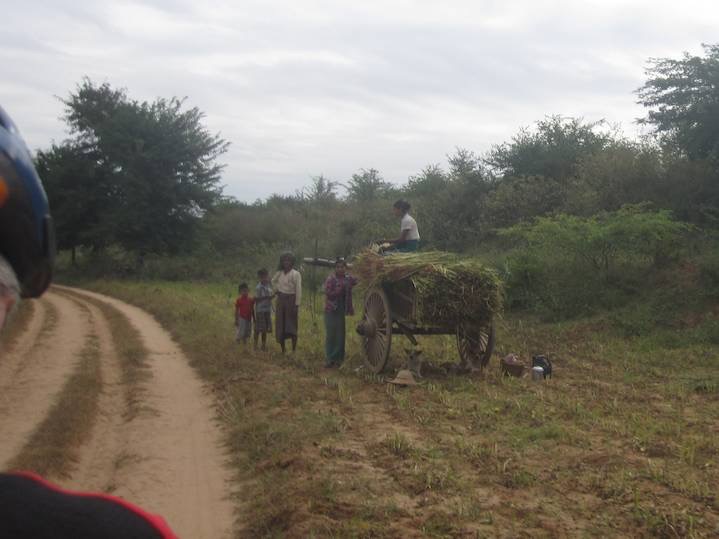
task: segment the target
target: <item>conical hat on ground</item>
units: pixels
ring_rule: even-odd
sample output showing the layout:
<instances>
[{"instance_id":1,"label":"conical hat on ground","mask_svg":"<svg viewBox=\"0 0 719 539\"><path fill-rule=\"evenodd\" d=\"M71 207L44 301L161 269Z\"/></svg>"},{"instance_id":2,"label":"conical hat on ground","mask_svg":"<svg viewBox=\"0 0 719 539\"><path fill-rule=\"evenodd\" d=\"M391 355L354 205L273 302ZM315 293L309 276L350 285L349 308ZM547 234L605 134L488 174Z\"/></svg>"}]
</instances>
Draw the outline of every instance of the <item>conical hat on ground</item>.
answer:
<instances>
[{"instance_id":1,"label":"conical hat on ground","mask_svg":"<svg viewBox=\"0 0 719 539\"><path fill-rule=\"evenodd\" d=\"M394 380L389 380L388 383L399 385L418 385L412 373L406 369L399 370Z\"/></svg>"}]
</instances>

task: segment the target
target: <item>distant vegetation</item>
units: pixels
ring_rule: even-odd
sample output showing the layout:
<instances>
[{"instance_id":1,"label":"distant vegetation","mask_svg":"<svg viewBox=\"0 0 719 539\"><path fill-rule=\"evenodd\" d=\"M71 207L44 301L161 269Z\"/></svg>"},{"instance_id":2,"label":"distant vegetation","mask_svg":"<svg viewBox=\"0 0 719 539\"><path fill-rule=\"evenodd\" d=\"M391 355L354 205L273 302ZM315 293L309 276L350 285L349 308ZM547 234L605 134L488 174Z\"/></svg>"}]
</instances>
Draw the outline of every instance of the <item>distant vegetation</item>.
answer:
<instances>
[{"instance_id":1,"label":"distant vegetation","mask_svg":"<svg viewBox=\"0 0 719 539\"><path fill-rule=\"evenodd\" d=\"M654 277L690 261L710 284L719 273L713 252L719 212L719 45L706 45L702 56L650 60L646 82L636 93L647 112L641 122L652 128L651 136L633 141L609 124L551 115L481 155L458 147L445 165L430 164L399 186L389 183L373 168L362 169L347 179L314 178L310 185L294 193L283 193L249 204L221 196L219 159L229 143L202 127L202 112L175 98L141 103L130 99L126 92L85 80L64 102L73 138L38 154L37 161L57 220L60 248L80 254L75 271L90 277L106 274L173 279L233 279L273 262L279 250L291 249L301 255L350 255L374 239L393 234L398 225L389 208L399 196L411 201L425 247L478 255L500 268L508 284L509 307L538 310L551 316L568 317L598 307L619 306L645 289Z\"/></svg>"}]
</instances>

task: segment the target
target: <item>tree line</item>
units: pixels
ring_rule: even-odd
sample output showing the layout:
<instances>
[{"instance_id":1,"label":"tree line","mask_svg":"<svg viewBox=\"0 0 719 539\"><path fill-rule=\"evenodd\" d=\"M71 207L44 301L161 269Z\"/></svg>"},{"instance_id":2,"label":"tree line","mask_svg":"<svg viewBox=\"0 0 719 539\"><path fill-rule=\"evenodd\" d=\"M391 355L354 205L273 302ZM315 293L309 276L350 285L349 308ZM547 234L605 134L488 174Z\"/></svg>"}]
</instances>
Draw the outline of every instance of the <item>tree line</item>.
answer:
<instances>
[{"instance_id":1,"label":"tree line","mask_svg":"<svg viewBox=\"0 0 719 539\"><path fill-rule=\"evenodd\" d=\"M411 201L425 247L467 252L503 237L502 230L552 215L567 215L586 219L618 211L627 204L668 211L677 219L707 229L717 228L719 214L719 45L704 45L703 55L650 60L645 84L636 91L636 99L648 109L641 122L651 128L651 136L632 141L608 123L550 115L482 154L458 147L444 164L429 164L402 185L389 184L376 169L366 168L341 181L318 176L306 187L294 193L276 194L250 205L222 195L220 158L230 143L203 127L203 113L177 97L141 103L129 97L127 91L84 79L63 102L71 137L37 154L37 167L45 182L58 229L57 234L60 249L101 251L115 246L135 255L140 264L147 254L177 254L209 249L222 257L260 246L290 248L307 254L317 248L325 255L348 255L372 240L389 234L398 226L390 212L391 203L401 197Z\"/></svg>"}]
</instances>

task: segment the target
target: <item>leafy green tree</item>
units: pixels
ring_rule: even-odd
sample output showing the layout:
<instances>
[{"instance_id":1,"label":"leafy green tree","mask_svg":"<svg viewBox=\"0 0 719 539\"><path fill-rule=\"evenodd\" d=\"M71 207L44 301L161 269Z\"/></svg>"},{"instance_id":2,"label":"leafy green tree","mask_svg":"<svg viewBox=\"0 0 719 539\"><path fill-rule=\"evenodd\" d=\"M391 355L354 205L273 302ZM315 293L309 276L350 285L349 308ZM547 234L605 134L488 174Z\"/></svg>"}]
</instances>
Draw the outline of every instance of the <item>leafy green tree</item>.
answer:
<instances>
[{"instance_id":1,"label":"leafy green tree","mask_svg":"<svg viewBox=\"0 0 719 539\"><path fill-rule=\"evenodd\" d=\"M494 146L484 160L495 173L501 176L538 176L564 181L575 175L577 165L582 159L603 149L611 137L599 131L599 127L604 126L603 122L586 123L579 118L565 118L558 116L552 116L536 123L535 130L523 129L509 142Z\"/></svg>"},{"instance_id":2,"label":"leafy green tree","mask_svg":"<svg viewBox=\"0 0 719 539\"><path fill-rule=\"evenodd\" d=\"M73 263L75 263L76 247L83 246L98 249L107 245L108 240L103 228L104 224L103 215L108 209L108 200L106 194L109 190L109 171L100 164L100 158L95 150L70 142L59 145L54 145L48 150L38 152L35 160L37 169L43 181L54 215L58 248L71 250Z\"/></svg>"},{"instance_id":3,"label":"leafy green tree","mask_svg":"<svg viewBox=\"0 0 719 539\"><path fill-rule=\"evenodd\" d=\"M426 166L419 174L410 177L405 190L408 197L421 199L428 198L430 199L447 188L450 180L447 175L438 164Z\"/></svg>"},{"instance_id":4,"label":"leafy green tree","mask_svg":"<svg viewBox=\"0 0 719 539\"><path fill-rule=\"evenodd\" d=\"M207 241L217 252L228 255L240 255L249 249L270 248L281 250L297 244L303 227L307 225L306 219L297 211L290 207L259 203L247 204L230 199L225 199L213 207L203 218L203 233Z\"/></svg>"},{"instance_id":5,"label":"leafy green tree","mask_svg":"<svg viewBox=\"0 0 719 539\"><path fill-rule=\"evenodd\" d=\"M710 158L715 159L719 158L719 44L703 45L704 56L696 56L685 53L681 59L660 58L651 60L647 71L648 78L645 84L637 91L640 103L649 109L647 116L639 122L654 126L655 130L667 140L678 145L690 159Z\"/></svg>"},{"instance_id":6,"label":"leafy green tree","mask_svg":"<svg viewBox=\"0 0 719 539\"><path fill-rule=\"evenodd\" d=\"M327 178L320 174L319 176L312 178L312 184L302 189L297 193L297 197L308 202L310 206L327 207L337 202L337 192L338 183Z\"/></svg>"},{"instance_id":7,"label":"leafy green tree","mask_svg":"<svg viewBox=\"0 0 719 539\"><path fill-rule=\"evenodd\" d=\"M338 225L335 231L337 236L331 248L335 254L348 255L365 247L372 241L390 235L389 231L393 223L391 206L397 193L393 186L384 180L377 169L362 169L353 175L344 185L347 190L347 195L343 203Z\"/></svg>"},{"instance_id":8,"label":"leafy green tree","mask_svg":"<svg viewBox=\"0 0 719 539\"><path fill-rule=\"evenodd\" d=\"M360 203L364 204L371 203L379 199L384 198L392 192L392 185L384 180L376 169L371 168L369 169L361 169L359 173L353 174L351 178L346 185L348 201L355 203Z\"/></svg>"},{"instance_id":9,"label":"leafy green tree","mask_svg":"<svg viewBox=\"0 0 719 539\"><path fill-rule=\"evenodd\" d=\"M202 214L218 200L221 193L220 176L223 166L215 161L229 146L219 135L211 135L202 124L203 114L196 108L185 109L182 99L158 99L151 103L131 100L125 90L112 88L106 83L98 85L86 78L65 101L65 117L75 138L74 143L97 156L97 161L103 170L109 171L108 186L100 227L108 242L112 241L140 255L151 252L177 252L190 243Z\"/></svg>"},{"instance_id":10,"label":"leafy green tree","mask_svg":"<svg viewBox=\"0 0 719 539\"><path fill-rule=\"evenodd\" d=\"M423 245L428 248L464 250L477 244L482 236L485 217L485 206L488 193L493 189L494 179L487 171L480 157L472 151L462 148L457 148L454 153L448 156L449 169L446 173L437 165L429 165L418 175L411 177L404 191L413 207L412 211L418 222Z\"/></svg>"},{"instance_id":11,"label":"leafy green tree","mask_svg":"<svg viewBox=\"0 0 719 539\"><path fill-rule=\"evenodd\" d=\"M665 151L663 157L664 166L665 170L657 187L658 204L673 209L678 218L703 226L719 227L719 178L716 164L712 160L706 159L691 160L681 155Z\"/></svg>"},{"instance_id":12,"label":"leafy green tree","mask_svg":"<svg viewBox=\"0 0 719 539\"><path fill-rule=\"evenodd\" d=\"M535 129L523 129L509 141L493 147L484 159L495 178L485 204L485 228L494 228L508 226L540 216L563 211L574 211L578 208L585 209L596 205L594 193L578 180L582 163L594 156L600 156L615 138L602 130L603 122L587 123L580 119L552 116L536 123Z\"/></svg>"},{"instance_id":13,"label":"leafy green tree","mask_svg":"<svg viewBox=\"0 0 719 539\"><path fill-rule=\"evenodd\" d=\"M449 193L450 187L450 180L447 174L438 164L427 166L419 173L409 178L408 184L401 195L412 203L412 212L417 218L423 245L425 246L440 247L446 245L446 240L452 236L452 229L447 221L443 210L449 203L451 197Z\"/></svg>"},{"instance_id":14,"label":"leafy green tree","mask_svg":"<svg viewBox=\"0 0 719 539\"><path fill-rule=\"evenodd\" d=\"M283 194L275 193L269 196L264 203L260 201L257 205L269 208L284 208L299 212L306 202L303 194L303 190L301 190L295 194Z\"/></svg>"},{"instance_id":15,"label":"leafy green tree","mask_svg":"<svg viewBox=\"0 0 719 539\"><path fill-rule=\"evenodd\" d=\"M460 250L478 243L480 237L485 233L484 226L486 222L486 204L488 195L494 187L494 178L490 175L480 157L473 152L462 148L457 148L454 154L448 156L450 185L447 195L446 203L442 208L452 232L445 245L454 249Z\"/></svg>"},{"instance_id":16,"label":"leafy green tree","mask_svg":"<svg viewBox=\"0 0 719 539\"><path fill-rule=\"evenodd\" d=\"M540 216L550 214L563 206L566 196L566 192L562 185L554 178L541 176L510 176L502 179L487 197L484 219L488 227L495 228L507 227Z\"/></svg>"},{"instance_id":17,"label":"leafy green tree","mask_svg":"<svg viewBox=\"0 0 719 539\"><path fill-rule=\"evenodd\" d=\"M487 177L484 165L481 158L475 153L465 148L459 147L455 149L455 153L447 156L449 167L449 175L451 179L455 181L472 182L484 182Z\"/></svg>"},{"instance_id":18,"label":"leafy green tree","mask_svg":"<svg viewBox=\"0 0 719 539\"><path fill-rule=\"evenodd\" d=\"M608 144L602 151L589 155L578 164L576 181L570 186L564 210L581 215L591 215L598 212L617 210L624 205L651 201L663 207L673 207L670 200L663 196L663 189L665 170L660 149L654 145L637 143L625 140L615 140Z\"/></svg>"}]
</instances>

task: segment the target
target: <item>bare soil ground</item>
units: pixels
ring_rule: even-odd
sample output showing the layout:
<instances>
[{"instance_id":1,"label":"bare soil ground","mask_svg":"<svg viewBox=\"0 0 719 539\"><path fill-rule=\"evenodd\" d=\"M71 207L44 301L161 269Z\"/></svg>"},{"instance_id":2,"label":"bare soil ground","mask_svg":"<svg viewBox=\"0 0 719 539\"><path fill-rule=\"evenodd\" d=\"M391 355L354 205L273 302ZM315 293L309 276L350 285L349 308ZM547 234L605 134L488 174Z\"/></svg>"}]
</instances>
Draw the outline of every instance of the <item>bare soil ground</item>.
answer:
<instances>
[{"instance_id":1,"label":"bare soil ground","mask_svg":"<svg viewBox=\"0 0 719 539\"><path fill-rule=\"evenodd\" d=\"M6 469L18 456L37 427L42 423L78 364L78 356L89 336L97 337L101 360L101 374L96 383L102 385L97 411L92 417L86 442L79 447L68 477L49 477L63 486L79 490L111 492L164 517L180 537L221 538L231 535L233 512L219 429L214 416L212 399L175 342L150 315L139 309L102 295L61 287L55 287L40 300L34 301L22 331L15 331L12 342L0 344L0 469ZM127 403L123 397L122 378L111 325L97 301L119 311L139 333L147 352L145 359L150 377L143 383L141 412L132 416L126 414Z\"/></svg>"}]
</instances>

